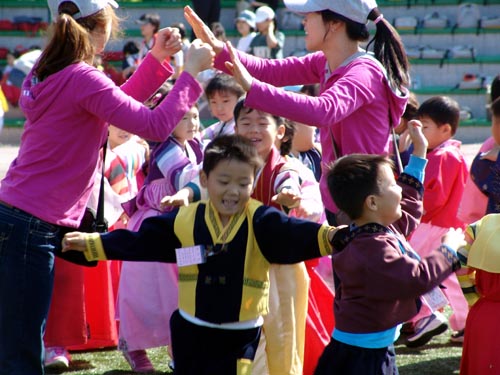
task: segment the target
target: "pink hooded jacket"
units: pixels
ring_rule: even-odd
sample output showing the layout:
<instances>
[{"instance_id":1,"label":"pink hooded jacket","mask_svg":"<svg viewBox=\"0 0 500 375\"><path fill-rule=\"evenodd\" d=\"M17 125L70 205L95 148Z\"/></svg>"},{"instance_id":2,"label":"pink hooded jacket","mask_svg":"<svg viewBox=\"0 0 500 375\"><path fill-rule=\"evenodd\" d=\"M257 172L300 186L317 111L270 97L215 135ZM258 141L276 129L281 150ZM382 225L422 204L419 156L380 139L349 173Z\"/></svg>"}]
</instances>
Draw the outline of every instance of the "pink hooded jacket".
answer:
<instances>
[{"instance_id":1,"label":"pink hooded jacket","mask_svg":"<svg viewBox=\"0 0 500 375\"><path fill-rule=\"evenodd\" d=\"M27 119L25 125L18 156L11 164L6 176L0 185L0 200L29 213L49 223L77 228L82 217L94 183L100 148L106 139L109 123L147 139L161 141L167 138L185 113L190 109L202 93L202 87L191 75L185 72L181 75L166 99L153 111L141 104L174 72L168 63L161 64L149 54L140 67L122 87L118 87L102 72L83 62L73 64L50 76L41 82L35 83L31 72L24 81L20 101L20 105Z\"/></svg>"},{"instance_id":2,"label":"pink hooded jacket","mask_svg":"<svg viewBox=\"0 0 500 375\"><path fill-rule=\"evenodd\" d=\"M315 52L302 57L290 57L283 59L263 59L236 51L243 64L255 78L246 98L245 105L266 112L319 128L322 148L323 171L320 186L323 202L328 211L337 212L336 207L328 191L326 180L327 166L338 157L353 153L388 154L390 150L390 124L397 126L405 109L408 98L408 92L397 94L389 86L384 68L371 54L361 51L353 55L334 71L329 72L326 58L322 52ZM277 87L320 83L320 96L314 97L283 90ZM227 72L223 62L230 60L228 50L224 49L217 57L215 63L216 67Z\"/></svg>"}]
</instances>

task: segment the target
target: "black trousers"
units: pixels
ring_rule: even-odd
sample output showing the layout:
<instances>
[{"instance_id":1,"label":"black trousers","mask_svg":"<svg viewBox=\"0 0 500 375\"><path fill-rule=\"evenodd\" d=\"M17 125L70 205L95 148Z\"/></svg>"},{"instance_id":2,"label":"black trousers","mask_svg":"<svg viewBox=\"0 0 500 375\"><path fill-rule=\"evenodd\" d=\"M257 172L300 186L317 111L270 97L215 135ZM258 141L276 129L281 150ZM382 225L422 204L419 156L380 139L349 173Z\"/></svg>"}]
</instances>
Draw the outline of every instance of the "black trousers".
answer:
<instances>
[{"instance_id":1,"label":"black trousers","mask_svg":"<svg viewBox=\"0 0 500 375\"><path fill-rule=\"evenodd\" d=\"M396 364L394 346L392 345L386 348L376 349L370 349L353 346L342 343L334 339L332 339L323 352L318 362L314 375L398 375L399 373Z\"/></svg>"},{"instance_id":2,"label":"black trousers","mask_svg":"<svg viewBox=\"0 0 500 375\"><path fill-rule=\"evenodd\" d=\"M177 309L172 315L170 321L173 357L175 362L175 375L239 375L245 369L250 369L258 346L261 333L261 327L241 330L232 330L212 328L196 325L183 318Z\"/></svg>"}]
</instances>

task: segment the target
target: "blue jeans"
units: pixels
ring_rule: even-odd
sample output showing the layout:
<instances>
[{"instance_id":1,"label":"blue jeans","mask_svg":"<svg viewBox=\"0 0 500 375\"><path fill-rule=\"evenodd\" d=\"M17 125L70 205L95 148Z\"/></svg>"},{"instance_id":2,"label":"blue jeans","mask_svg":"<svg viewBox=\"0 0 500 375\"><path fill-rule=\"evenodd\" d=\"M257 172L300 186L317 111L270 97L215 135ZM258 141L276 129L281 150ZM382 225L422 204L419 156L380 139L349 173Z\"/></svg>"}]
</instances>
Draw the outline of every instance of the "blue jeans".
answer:
<instances>
[{"instance_id":1,"label":"blue jeans","mask_svg":"<svg viewBox=\"0 0 500 375\"><path fill-rule=\"evenodd\" d=\"M43 221L21 210L0 203L0 370L1 374L20 375L34 375L44 374L43 358L44 354L43 343L43 336L53 287L54 273L54 250L56 246L60 246L59 230L57 226Z\"/></svg>"}]
</instances>

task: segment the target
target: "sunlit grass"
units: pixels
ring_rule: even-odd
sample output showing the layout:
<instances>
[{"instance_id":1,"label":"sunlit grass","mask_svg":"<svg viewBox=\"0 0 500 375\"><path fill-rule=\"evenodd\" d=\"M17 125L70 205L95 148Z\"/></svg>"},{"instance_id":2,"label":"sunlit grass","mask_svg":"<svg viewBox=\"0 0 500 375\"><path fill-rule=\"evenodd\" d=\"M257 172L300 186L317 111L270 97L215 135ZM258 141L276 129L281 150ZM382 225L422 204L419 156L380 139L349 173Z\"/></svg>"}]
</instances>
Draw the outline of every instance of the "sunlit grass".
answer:
<instances>
[{"instance_id":1,"label":"sunlit grass","mask_svg":"<svg viewBox=\"0 0 500 375\"><path fill-rule=\"evenodd\" d=\"M459 368L462 349L461 345L449 342L452 331L448 330L434 339L422 348L411 349L402 344L396 344L396 356L400 375L450 375L459 374ZM128 375L134 374L120 352L115 349L108 349L88 352L72 352L72 362L69 370L63 372L72 375ZM151 374L171 374L168 365L169 358L165 347L147 350L149 357L157 371ZM56 374L61 372L52 371L47 374ZM445 315L449 315L449 309L445 309Z\"/></svg>"}]
</instances>

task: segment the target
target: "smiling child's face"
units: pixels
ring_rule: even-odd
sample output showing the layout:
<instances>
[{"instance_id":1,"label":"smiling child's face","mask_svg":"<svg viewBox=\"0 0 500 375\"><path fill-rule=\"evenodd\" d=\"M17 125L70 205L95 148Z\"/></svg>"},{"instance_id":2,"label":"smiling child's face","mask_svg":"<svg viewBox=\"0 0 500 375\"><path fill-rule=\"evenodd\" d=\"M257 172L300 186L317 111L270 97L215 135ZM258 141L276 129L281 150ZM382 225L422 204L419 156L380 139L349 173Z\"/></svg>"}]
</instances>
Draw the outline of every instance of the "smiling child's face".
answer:
<instances>
[{"instance_id":1,"label":"smiling child's face","mask_svg":"<svg viewBox=\"0 0 500 375\"><path fill-rule=\"evenodd\" d=\"M277 137L281 139L284 134L285 128L282 124L278 126L274 117L270 114L256 110L251 110L248 108L242 108L239 115L238 119L236 119L236 125L235 129L237 134L249 139L255 146L260 157L264 160L266 160L274 144Z\"/></svg>"},{"instance_id":2,"label":"smiling child's face","mask_svg":"<svg viewBox=\"0 0 500 375\"><path fill-rule=\"evenodd\" d=\"M200 181L203 187L207 189L208 195L214 207L219 214L223 226L230 221L231 216L243 211L252 194L255 172L254 167L248 163L243 162L236 160L222 160L210 172L208 176L202 171L200 177Z\"/></svg>"},{"instance_id":3,"label":"smiling child's face","mask_svg":"<svg viewBox=\"0 0 500 375\"><path fill-rule=\"evenodd\" d=\"M377 208L378 222L384 226L388 226L400 218L402 214L401 208L402 188L397 183L392 170L389 165L381 165L379 171L379 184L379 193L375 195L377 204Z\"/></svg>"}]
</instances>

